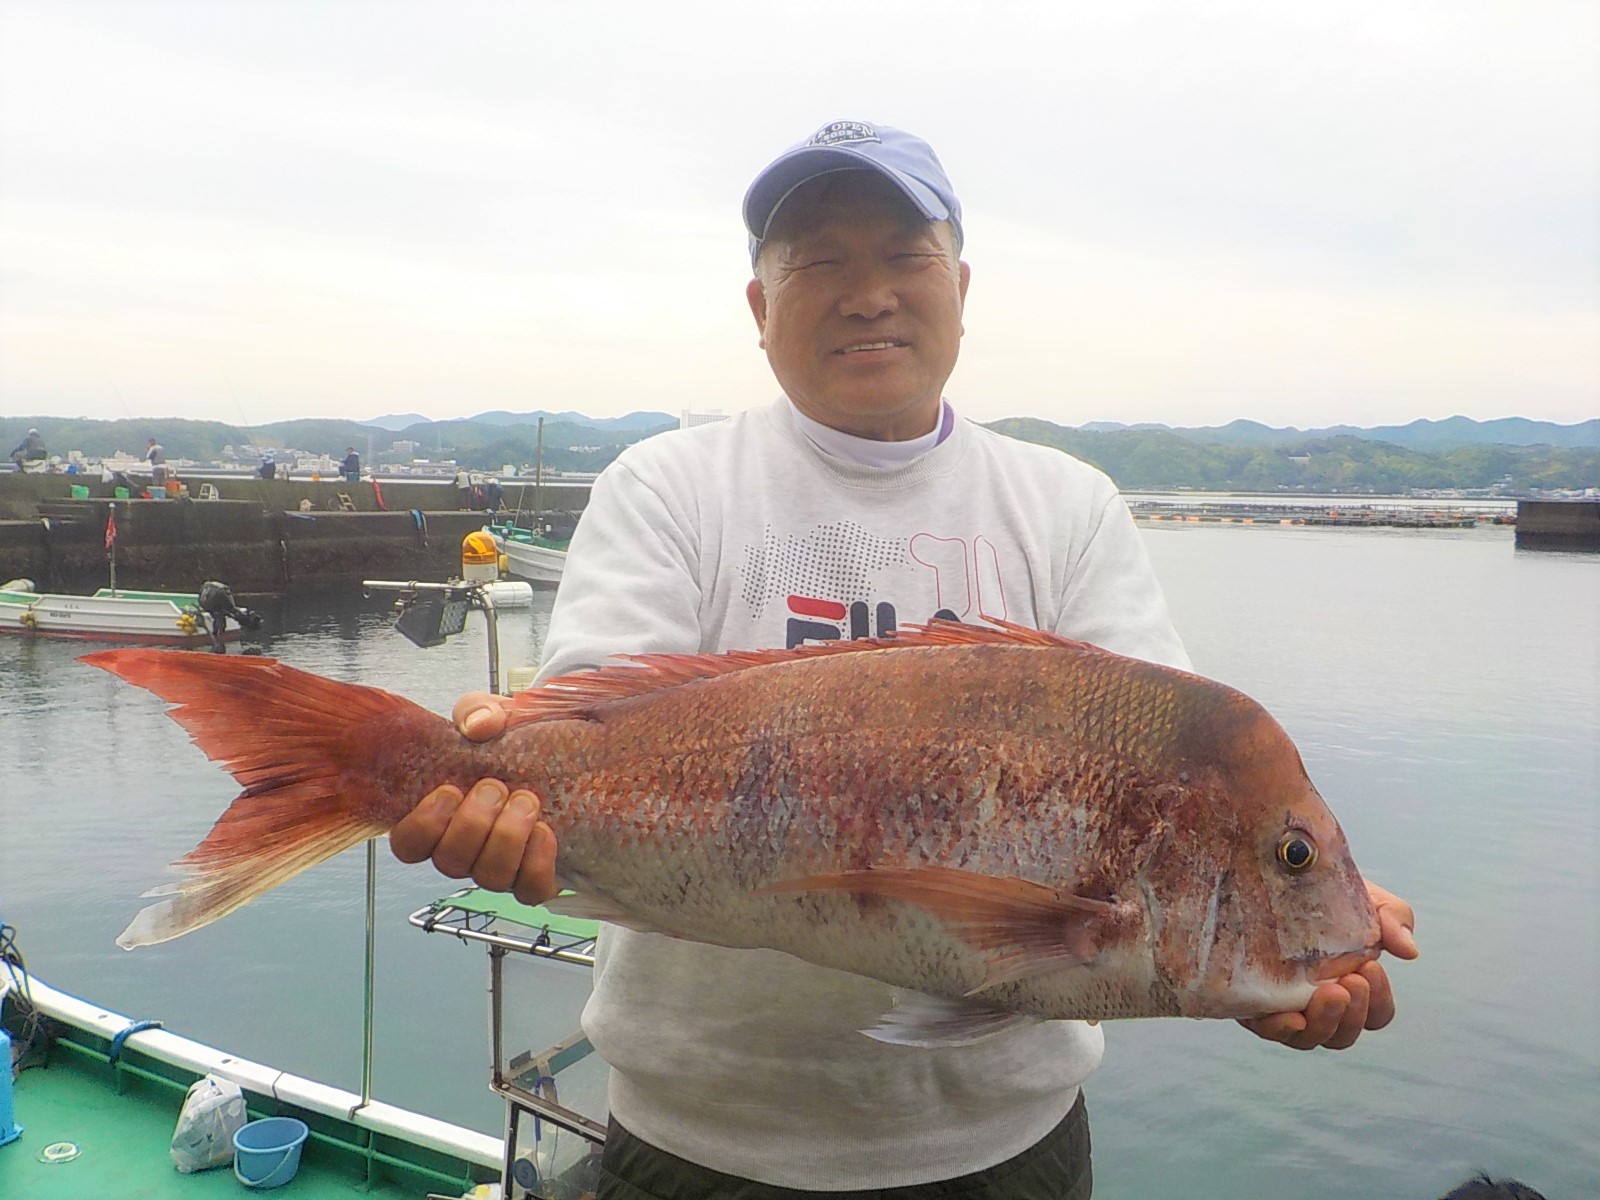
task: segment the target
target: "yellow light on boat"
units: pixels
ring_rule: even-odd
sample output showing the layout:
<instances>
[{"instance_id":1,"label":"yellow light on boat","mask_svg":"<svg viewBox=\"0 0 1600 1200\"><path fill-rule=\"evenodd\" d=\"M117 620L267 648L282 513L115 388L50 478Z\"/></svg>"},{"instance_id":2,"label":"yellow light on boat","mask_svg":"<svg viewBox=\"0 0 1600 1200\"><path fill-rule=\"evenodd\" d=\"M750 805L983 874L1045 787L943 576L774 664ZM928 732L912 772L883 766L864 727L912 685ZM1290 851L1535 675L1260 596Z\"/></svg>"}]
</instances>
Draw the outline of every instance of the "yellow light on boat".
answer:
<instances>
[{"instance_id":1,"label":"yellow light on boat","mask_svg":"<svg viewBox=\"0 0 1600 1200\"><path fill-rule=\"evenodd\" d=\"M492 536L482 530L469 533L462 541L462 561L464 565L497 564L499 555Z\"/></svg>"},{"instance_id":2,"label":"yellow light on boat","mask_svg":"<svg viewBox=\"0 0 1600 1200\"><path fill-rule=\"evenodd\" d=\"M497 579L500 571L499 564L500 554L493 537L487 532L480 530L468 534L462 541L462 578L469 581L489 582Z\"/></svg>"}]
</instances>

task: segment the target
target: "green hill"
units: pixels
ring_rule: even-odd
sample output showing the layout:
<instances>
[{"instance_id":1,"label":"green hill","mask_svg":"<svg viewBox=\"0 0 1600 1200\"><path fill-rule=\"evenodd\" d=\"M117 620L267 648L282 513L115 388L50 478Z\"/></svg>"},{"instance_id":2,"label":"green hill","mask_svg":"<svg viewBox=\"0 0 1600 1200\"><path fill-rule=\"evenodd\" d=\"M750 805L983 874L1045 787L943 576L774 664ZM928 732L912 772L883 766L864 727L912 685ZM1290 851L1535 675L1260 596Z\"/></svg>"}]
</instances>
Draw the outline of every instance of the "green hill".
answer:
<instances>
[{"instance_id":1,"label":"green hill","mask_svg":"<svg viewBox=\"0 0 1600 1200\"><path fill-rule=\"evenodd\" d=\"M1427 452L1347 435L1302 438L1268 445L1205 445L1166 429L1079 430L1032 418L1007 418L988 427L1018 439L1061 449L1105 471L1124 490L1290 491L1392 494L1412 489L1487 488L1504 484L1509 490L1600 487L1600 450L1555 448L1548 446L1469 446L1442 452Z\"/></svg>"},{"instance_id":2,"label":"green hill","mask_svg":"<svg viewBox=\"0 0 1600 1200\"><path fill-rule=\"evenodd\" d=\"M1399 493L1414 488L1576 489L1600 486L1600 448L1458 443L1447 449L1410 447L1347 432L1298 433L1241 421L1222 427L1233 440L1208 443L1166 427L1072 428L1033 418L1008 418L989 426L1009 436L1059 448L1104 470L1124 489L1161 489ZM0 453L19 443L30 426L38 426L53 455L73 448L99 458L119 451L141 457L148 437L157 437L170 457L212 463L231 445L242 462L252 463L261 447L340 457L353 444L370 465L384 466L417 458L450 459L469 469L497 470L506 462L526 466L535 462L538 425L500 423L506 414L489 414L495 418L416 423L398 432L351 421L310 419L278 422L252 428L174 418L104 421L39 417L0 418ZM610 463L627 446L673 425L646 429L608 428L581 420L546 420L543 437L545 465L552 470L597 471ZM1510 432L1532 437L1547 431L1517 427ZM1582 433L1584 426L1557 427Z\"/></svg>"}]
</instances>

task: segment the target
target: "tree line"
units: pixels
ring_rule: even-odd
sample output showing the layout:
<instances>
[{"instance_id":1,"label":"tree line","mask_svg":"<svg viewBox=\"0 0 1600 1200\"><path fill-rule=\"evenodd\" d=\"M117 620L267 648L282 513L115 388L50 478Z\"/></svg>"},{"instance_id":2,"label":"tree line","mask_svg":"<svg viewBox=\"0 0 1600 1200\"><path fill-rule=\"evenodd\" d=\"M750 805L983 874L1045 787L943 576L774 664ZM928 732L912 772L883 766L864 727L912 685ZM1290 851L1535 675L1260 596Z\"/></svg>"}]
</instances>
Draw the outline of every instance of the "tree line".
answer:
<instances>
[{"instance_id":1,"label":"tree line","mask_svg":"<svg viewBox=\"0 0 1600 1200\"><path fill-rule=\"evenodd\" d=\"M1123 489L1401 493L1411 489L1579 489L1600 486L1600 450L1544 446L1476 445L1427 452L1348 434L1265 444L1201 444L1165 429L1083 430L1033 418L1008 418L988 425L1002 434L1065 451L1103 470ZM248 464L266 447L342 457L345 446L355 446L370 465L380 466L417 457L450 458L467 469L497 471L507 463L527 468L535 461L538 427L461 421L426 422L395 433L343 419L286 421L251 428L177 418L103 421L38 417L0 419L0 452L19 442L30 426L38 426L52 455L76 449L98 458L120 451L140 457L150 436L162 443L168 456L206 463L219 459L230 444L239 460ZM597 471L610 464L626 446L663 430L605 430L573 421L553 421L544 426L543 462L552 471ZM416 450L394 450L396 443L416 442Z\"/></svg>"},{"instance_id":2,"label":"tree line","mask_svg":"<svg viewBox=\"0 0 1600 1200\"><path fill-rule=\"evenodd\" d=\"M1503 485L1511 490L1600 488L1600 450L1532 446L1474 445L1443 451L1426 452L1347 435L1270 445L1202 445L1165 430L1085 431L1030 418L1013 418L991 423L990 428L1018 439L1061 449L1105 471L1121 488L1133 490L1289 491L1396 494L1412 489L1481 489Z\"/></svg>"}]
</instances>

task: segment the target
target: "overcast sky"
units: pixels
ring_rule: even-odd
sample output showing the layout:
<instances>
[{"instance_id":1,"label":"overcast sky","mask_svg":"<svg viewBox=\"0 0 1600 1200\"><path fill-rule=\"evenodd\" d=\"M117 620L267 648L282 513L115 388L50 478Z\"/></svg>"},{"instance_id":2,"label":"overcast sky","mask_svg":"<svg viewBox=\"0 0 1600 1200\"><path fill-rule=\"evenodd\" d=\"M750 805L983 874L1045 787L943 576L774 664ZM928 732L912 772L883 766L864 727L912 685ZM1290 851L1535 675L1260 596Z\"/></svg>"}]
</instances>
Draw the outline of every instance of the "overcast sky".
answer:
<instances>
[{"instance_id":1,"label":"overcast sky","mask_svg":"<svg viewBox=\"0 0 1600 1200\"><path fill-rule=\"evenodd\" d=\"M1276 425L1376 424L1461 415L1577 421L1600 415L1600 6L1586 1L1289 3L978 3L445 2L0 2L0 413L102 417L172 415L253 424L292 417L575 408L588 413L749 407L776 395L742 294L749 268L738 202L764 162L826 121L855 118L913 129L935 145L963 202L971 280L963 353L947 394L968 416L1211 424L1243 416Z\"/></svg>"}]
</instances>

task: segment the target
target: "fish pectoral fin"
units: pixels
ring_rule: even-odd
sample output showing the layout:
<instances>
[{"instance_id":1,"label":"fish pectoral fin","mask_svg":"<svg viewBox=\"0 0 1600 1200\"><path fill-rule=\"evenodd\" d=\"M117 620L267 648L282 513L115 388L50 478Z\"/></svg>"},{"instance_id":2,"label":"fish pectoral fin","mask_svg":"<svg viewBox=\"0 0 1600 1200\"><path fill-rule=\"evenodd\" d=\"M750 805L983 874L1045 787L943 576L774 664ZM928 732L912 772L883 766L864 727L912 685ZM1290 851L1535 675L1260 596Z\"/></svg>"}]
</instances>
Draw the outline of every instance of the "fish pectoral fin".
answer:
<instances>
[{"instance_id":1,"label":"fish pectoral fin","mask_svg":"<svg viewBox=\"0 0 1600 1200\"><path fill-rule=\"evenodd\" d=\"M878 896L918 906L943 922L952 934L981 954L989 968L984 980L973 992L1043 972L1090 962L1120 934L1128 916L1119 904L1082 897L1019 878L991 876L956 868L923 867L919 868L873 868L787 880L761 890L768 892L828 892Z\"/></svg>"},{"instance_id":2,"label":"fish pectoral fin","mask_svg":"<svg viewBox=\"0 0 1600 1200\"><path fill-rule=\"evenodd\" d=\"M1037 1023L1042 1018L1005 1010L979 1000L941 998L918 992L897 992L895 1006L882 1017L877 1025L860 1031L867 1036L889 1044L929 1047L950 1047L968 1045L1014 1028Z\"/></svg>"},{"instance_id":3,"label":"fish pectoral fin","mask_svg":"<svg viewBox=\"0 0 1600 1200\"><path fill-rule=\"evenodd\" d=\"M547 902L542 906L548 911L562 916L599 921L620 926L639 932L660 933L678 936L670 931L646 921L626 911L608 898L589 894L563 894Z\"/></svg>"}]
</instances>

